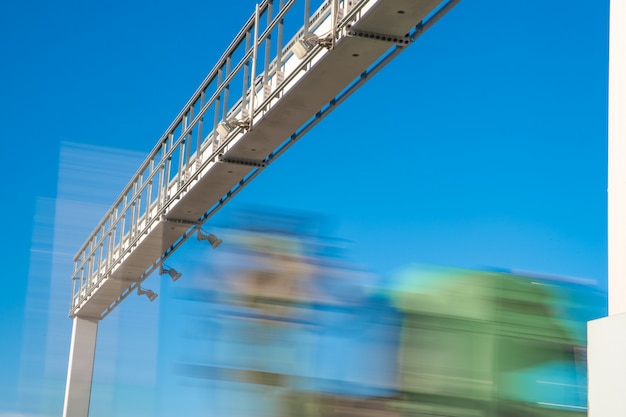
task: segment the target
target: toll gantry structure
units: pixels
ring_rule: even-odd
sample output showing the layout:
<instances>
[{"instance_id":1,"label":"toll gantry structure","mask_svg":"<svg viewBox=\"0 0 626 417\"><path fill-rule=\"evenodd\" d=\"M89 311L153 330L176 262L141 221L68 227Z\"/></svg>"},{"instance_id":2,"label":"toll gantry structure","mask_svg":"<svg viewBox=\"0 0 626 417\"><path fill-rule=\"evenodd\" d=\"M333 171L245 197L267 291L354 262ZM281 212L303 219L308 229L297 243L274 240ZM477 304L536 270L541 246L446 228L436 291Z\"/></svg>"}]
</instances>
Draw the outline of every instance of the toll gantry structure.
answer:
<instances>
[{"instance_id":1,"label":"toll gantry structure","mask_svg":"<svg viewBox=\"0 0 626 417\"><path fill-rule=\"evenodd\" d=\"M74 258L70 315L73 327L63 416L82 417L88 416L98 323L133 292L145 293L140 284L155 271L163 272L162 263L190 237L213 238L202 231L201 226L267 166L443 16L461 0L325 0L312 5L311 0L266 0L256 6L254 12L188 102L174 120Z\"/></svg>"}]
</instances>

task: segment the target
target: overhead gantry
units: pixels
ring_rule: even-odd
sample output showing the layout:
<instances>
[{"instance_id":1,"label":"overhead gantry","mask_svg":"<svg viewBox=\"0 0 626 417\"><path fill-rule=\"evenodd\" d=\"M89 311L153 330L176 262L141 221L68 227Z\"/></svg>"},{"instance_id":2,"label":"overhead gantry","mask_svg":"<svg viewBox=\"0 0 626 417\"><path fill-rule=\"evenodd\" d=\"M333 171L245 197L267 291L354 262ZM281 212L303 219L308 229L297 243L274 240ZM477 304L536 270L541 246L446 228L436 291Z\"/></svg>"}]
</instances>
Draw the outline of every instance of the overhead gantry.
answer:
<instances>
[{"instance_id":1,"label":"overhead gantry","mask_svg":"<svg viewBox=\"0 0 626 417\"><path fill-rule=\"evenodd\" d=\"M64 409L65 417L83 417L88 415L98 322L104 318L131 293L143 291L139 285L177 249L194 234L202 238L201 226L267 166L443 16L461 0L326 0L312 13L310 0L265 0L260 4L197 90L160 139L131 180L80 249L74 259L72 298L69 315L74 319Z\"/></svg>"}]
</instances>

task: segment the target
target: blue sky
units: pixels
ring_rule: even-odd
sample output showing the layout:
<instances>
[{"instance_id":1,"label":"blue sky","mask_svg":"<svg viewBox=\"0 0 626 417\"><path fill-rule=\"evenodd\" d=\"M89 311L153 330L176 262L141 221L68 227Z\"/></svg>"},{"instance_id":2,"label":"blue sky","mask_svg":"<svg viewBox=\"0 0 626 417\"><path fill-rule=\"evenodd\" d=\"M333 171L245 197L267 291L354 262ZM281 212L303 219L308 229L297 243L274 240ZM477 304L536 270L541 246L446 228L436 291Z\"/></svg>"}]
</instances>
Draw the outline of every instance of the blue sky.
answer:
<instances>
[{"instance_id":1,"label":"blue sky","mask_svg":"<svg viewBox=\"0 0 626 417\"><path fill-rule=\"evenodd\" d=\"M608 1L558 0L464 0L418 41L384 69L235 198L234 208L257 204L318 213L331 219L334 236L350 241L350 258L383 276L413 261L470 267L493 266L588 278L606 286L606 158ZM60 206L41 202L59 196L60 156L69 143L120 150L102 161L125 155L113 174L102 167L102 175L123 184L189 98L255 7L254 2L146 1L96 3L67 0L59 2L8 2L0 15L0 122L0 169L4 178L2 263L4 279L0 300L0 393L0 414L23 412L13 399L23 348L28 271L47 270L32 254L38 217ZM100 205L112 202L121 188L104 182L95 197ZM53 234L40 228L36 236L44 246ZM61 303L69 304L70 280L67 276L67 296ZM216 223L227 221L227 212L215 218Z\"/></svg>"}]
</instances>

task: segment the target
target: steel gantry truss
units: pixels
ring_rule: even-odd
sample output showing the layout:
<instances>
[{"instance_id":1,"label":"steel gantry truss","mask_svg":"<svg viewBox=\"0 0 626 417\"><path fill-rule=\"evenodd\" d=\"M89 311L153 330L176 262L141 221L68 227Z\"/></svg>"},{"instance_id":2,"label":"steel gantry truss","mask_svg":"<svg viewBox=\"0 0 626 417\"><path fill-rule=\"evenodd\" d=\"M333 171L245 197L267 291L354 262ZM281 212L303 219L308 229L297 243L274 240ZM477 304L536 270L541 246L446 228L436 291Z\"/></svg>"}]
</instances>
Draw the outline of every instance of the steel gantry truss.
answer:
<instances>
[{"instance_id":1,"label":"steel gantry truss","mask_svg":"<svg viewBox=\"0 0 626 417\"><path fill-rule=\"evenodd\" d=\"M147 157L131 180L75 256L70 314L74 321L64 411L64 416L86 416L88 411L97 324L130 294L215 213L258 174L454 6L460 0L326 0L311 14L310 0L266 0L256 6L255 11Z\"/></svg>"}]
</instances>

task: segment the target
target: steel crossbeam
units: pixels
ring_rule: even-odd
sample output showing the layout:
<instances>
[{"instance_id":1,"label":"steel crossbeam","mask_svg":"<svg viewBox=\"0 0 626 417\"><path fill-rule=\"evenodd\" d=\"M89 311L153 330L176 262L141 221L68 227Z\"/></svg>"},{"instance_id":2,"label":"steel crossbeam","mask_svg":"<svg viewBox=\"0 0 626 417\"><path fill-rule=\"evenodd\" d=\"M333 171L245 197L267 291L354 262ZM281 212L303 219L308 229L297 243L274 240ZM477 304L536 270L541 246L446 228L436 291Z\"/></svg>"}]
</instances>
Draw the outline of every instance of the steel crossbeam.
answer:
<instances>
[{"instance_id":1,"label":"steel crossbeam","mask_svg":"<svg viewBox=\"0 0 626 417\"><path fill-rule=\"evenodd\" d=\"M178 218L200 224L207 220L212 207L241 184L250 173L266 165L266 159L312 118L328 113L321 110L357 80L362 78L387 55L408 45L408 33L423 33L426 23L435 21L458 1L424 0L362 0L353 4L336 0L326 0L285 45L271 45L272 38L282 42L287 17L297 0L282 2L273 17L273 2L267 0L260 4L213 69L162 137L127 186L74 258L73 289L69 315L102 319L117 298L135 285L169 255L168 249L189 232L187 225L165 226L168 218ZM291 50L308 32L320 38L331 34L333 41L331 46L315 45L304 59L298 59ZM233 128L224 135L219 134L219 125L233 122ZM261 18L269 21L264 29L259 31ZM203 198L196 198L197 190L202 190ZM236 63L233 56L242 55Z\"/></svg>"}]
</instances>

